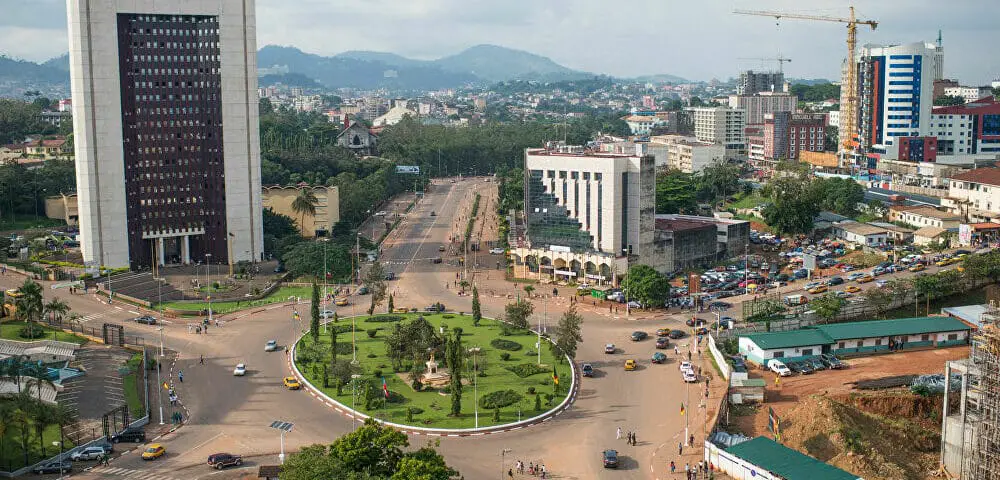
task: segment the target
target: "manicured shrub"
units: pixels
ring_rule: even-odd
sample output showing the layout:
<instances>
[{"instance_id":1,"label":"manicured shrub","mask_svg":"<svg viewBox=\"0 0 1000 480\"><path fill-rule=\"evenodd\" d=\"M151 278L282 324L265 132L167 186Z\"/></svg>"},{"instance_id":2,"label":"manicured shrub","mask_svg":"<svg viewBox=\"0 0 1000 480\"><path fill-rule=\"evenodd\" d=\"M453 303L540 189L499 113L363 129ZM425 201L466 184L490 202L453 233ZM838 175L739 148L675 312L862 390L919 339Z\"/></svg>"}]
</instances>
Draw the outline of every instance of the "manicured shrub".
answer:
<instances>
[{"instance_id":1,"label":"manicured shrub","mask_svg":"<svg viewBox=\"0 0 1000 480\"><path fill-rule=\"evenodd\" d=\"M530 363L504 367L508 370L523 378L549 371L549 370L540 366Z\"/></svg>"},{"instance_id":2,"label":"manicured shrub","mask_svg":"<svg viewBox=\"0 0 1000 480\"><path fill-rule=\"evenodd\" d=\"M500 408L515 404L521 401L523 397L512 389L491 392L480 398L480 407L489 409L492 408Z\"/></svg>"},{"instance_id":3,"label":"manicured shrub","mask_svg":"<svg viewBox=\"0 0 1000 480\"><path fill-rule=\"evenodd\" d=\"M509 361L511 357L510 353L506 352L503 352L501 355L501 359L505 361Z\"/></svg>"},{"instance_id":4,"label":"manicured shrub","mask_svg":"<svg viewBox=\"0 0 1000 480\"><path fill-rule=\"evenodd\" d=\"M368 329L366 332L369 338L375 338L378 332L378 329L373 329Z\"/></svg>"},{"instance_id":5,"label":"manicured shrub","mask_svg":"<svg viewBox=\"0 0 1000 480\"><path fill-rule=\"evenodd\" d=\"M513 351L520 351L523 347L519 342L498 338L494 339L490 342L491 346L500 350Z\"/></svg>"},{"instance_id":6,"label":"manicured shrub","mask_svg":"<svg viewBox=\"0 0 1000 480\"><path fill-rule=\"evenodd\" d=\"M370 322L377 323L398 322L406 319L406 317L399 315L390 315L384 314L382 315L375 315L370 317L365 321Z\"/></svg>"}]
</instances>

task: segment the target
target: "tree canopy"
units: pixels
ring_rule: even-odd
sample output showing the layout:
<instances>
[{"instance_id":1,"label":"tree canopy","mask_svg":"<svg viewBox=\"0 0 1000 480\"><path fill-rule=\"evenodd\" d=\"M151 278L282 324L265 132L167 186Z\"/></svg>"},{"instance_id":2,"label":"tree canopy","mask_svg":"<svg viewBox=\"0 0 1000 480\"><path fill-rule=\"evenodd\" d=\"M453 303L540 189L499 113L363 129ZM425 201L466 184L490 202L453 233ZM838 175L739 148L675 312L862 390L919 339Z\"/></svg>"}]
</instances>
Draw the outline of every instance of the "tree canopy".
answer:
<instances>
[{"instance_id":1,"label":"tree canopy","mask_svg":"<svg viewBox=\"0 0 1000 480\"><path fill-rule=\"evenodd\" d=\"M631 266L623 283L623 289L630 300L635 300L646 306L663 306L670 293L670 286L668 278L648 265L638 264Z\"/></svg>"}]
</instances>

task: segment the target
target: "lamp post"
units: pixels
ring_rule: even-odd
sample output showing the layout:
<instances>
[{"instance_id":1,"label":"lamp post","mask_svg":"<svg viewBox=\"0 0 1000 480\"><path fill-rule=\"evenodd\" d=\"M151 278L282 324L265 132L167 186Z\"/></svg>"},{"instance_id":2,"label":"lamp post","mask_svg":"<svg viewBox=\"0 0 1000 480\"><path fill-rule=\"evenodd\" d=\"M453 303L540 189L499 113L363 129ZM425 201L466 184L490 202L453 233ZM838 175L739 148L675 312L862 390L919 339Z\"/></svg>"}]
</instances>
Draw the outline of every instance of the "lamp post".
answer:
<instances>
[{"instance_id":1,"label":"lamp post","mask_svg":"<svg viewBox=\"0 0 1000 480\"><path fill-rule=\"evenodd\" d=\"M58 441L52 441L52 446L58 446L60 450L60 454L59 461L62 462L66 460L62 458L64 447L64 445L62 440ZM59 480L65 479L64 472L60 467L60 473Z\"/></svg>"},{"instance_id":2,"label":"lamp post","mask_svg":"<svg viewBox=\"0 0 1000 480\"><path fill-rule=\"evenodd\" d=\"M160 339L160 357L163 357L164 355L163 333L164 328L162 326L158 328Z\"/></svg>"},{"instance_id":3,"label":"lamp post","mask_svg":"<svg viewBox=\"0 0 1000 480\"><path fill-rule=\"evenodd\" d=\"M356 430L356 415L357 415L355 403L356 397L356 380L362 376L358 374L351 374L352 384L352 431Z\"/></svg>"},{"instance_id":4,"label":"lamp post","mask_svg":"<svg viewBox=\"0 0 1000 480\"><path fill-rule=\"evenodd\" d=\"M324 316L328 306L328 284L327 279L328 275L327 264L327 249L328 241L324 241L323 248L324 259L323 264L323 277L324 281L323 298L323 308ZM323 333L326 334L327 332L327 322L323 322Z\"/></svg>"},{"instance_id":5,"label":"lamp post","mask_svg":"<svg viewBox=\"0 0 1000 480\"><path fill-rule=\"evenodd\" d=\"M156 385L158 402L159 418L159 424L164 426L164 421L162 401L162 390L163 388L160 377L160 365L158 360L156 369L157 373L157 380ZM161 351L160 355L162 358L163 354L162 337L163 328L161 326L159 329L161 337L161 342L160 347Z\"/></svg>"},{"instance_id":6,"label":"lamp post","mask_svg":"<svg viewBox=\"0 0 1000 480\"><path fill-rule=\"evenodd\" d=\"M206 261L206 286L208 293L207 297L208 303L208 318L210 324L213 319L213 315L211 303L211 294L210 271L210 260L213 254L209 253L205 253Z\"/></svg>"},{"instance_id":7,"label":"lamp post","mask_svg":"<svg viewBox=\"0 0 1000 480\"><path fill-rule=\"evenodd\" d=\"M109 306L113 300L113 295L110 272L110 269L107 264L107 256L105 251L104 256L105 269L107 277L108 301Z\"/></svg>"},{"instance_id":8,"label":"lamp post","mask_svg":"<svg viewBox=\"0 0 1000 480\"><path fill-rule=\"evenodd\" d=\"M501 480L503 480L504 476L505 462L505 458L506 454L511 453L511 449L505 448L501 451Z\"/></svg>"},{"instance_id":9,"label":"lamp post","mask_svg":"<svg viewBox=\"0 0 1000 480\"><path fill-rule=\"evenodd\" d=\"M273 421L269 427L277 429L280 431L280 446L279 463L283 465L285 457L284 448L284 437L285 433L289 433L292 431L294 424L289 422L277 421Z\"/></svg>"},{"instance_id":10,"label":"lamp post","mask_svg":"<svg viewBox=\"0 0 1000 480\"><path fill-rule=\"evenodd\" d=\"M473 353L474 363L474 400L475 422L475 428L478 429L478 390L477 386L478 370L478 353L482 350L478 347L474 347L469 349L469 353Z\"/></svg>"}]
</instances>

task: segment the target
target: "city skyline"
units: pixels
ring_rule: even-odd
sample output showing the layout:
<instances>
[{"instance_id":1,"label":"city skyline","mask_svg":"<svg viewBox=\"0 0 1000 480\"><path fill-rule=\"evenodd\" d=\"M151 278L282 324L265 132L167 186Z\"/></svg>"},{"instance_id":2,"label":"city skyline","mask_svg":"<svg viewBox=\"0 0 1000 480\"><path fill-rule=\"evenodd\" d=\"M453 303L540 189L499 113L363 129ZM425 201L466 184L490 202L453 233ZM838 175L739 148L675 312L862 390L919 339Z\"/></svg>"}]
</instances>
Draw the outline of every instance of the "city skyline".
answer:
<instances>
[{"instance_id":1,"label":"city skyline","mask_svg":"<svg viewBox=\"0 0 1000 480\"><path fill-rule=\"evenodd\" d=\"M784 68L788 77L839 80L840 62L846 50L844 29L837 24L743 16L730 13L735 8L778 11L846 17L848 2L774 0L765 2L738 1L675 5L642 0L629 10L608 10L598 2L557 0L541 6L521 0L495 4L460 3L454 0L376 0L356 5L311 1L297 2L295 8L274 0L258 0L258 47L270 44L294 46L309 53L332 55L351 50L383 51L423 60L451 55L478 44L495 44L546 56L567 68L622 77L667 73L694 80L727 79L736 76L740 68L774 67L773 63L742 59L749 57L774 57L779 53L794 60ZM916 0L903 7L901 2L855 2L859 17L875 19L881 23L875 32L859 29L859 44L893 44L935 40L939 29L943 31L945 53L945 78L957 78L966 84L986 84L1000 73L1000 60L989 54L989 46L1000 30L988 20L1000 13L1000 5L964 0L952 2L946 10L930 0ZM67 52L65 2L58 0L39 0L30 4L4 5L7 14L0 21L0 54L41 62ZM695 45L701 48L671 50L669 45ZM973 17L963 14L971 8L981 13ZM675 21L681 17L706 21ZM371 18L372 22L359 22L357 18ZM427 22L436 22L435 28L427 28Z\"/></svg>"}]
</instances>

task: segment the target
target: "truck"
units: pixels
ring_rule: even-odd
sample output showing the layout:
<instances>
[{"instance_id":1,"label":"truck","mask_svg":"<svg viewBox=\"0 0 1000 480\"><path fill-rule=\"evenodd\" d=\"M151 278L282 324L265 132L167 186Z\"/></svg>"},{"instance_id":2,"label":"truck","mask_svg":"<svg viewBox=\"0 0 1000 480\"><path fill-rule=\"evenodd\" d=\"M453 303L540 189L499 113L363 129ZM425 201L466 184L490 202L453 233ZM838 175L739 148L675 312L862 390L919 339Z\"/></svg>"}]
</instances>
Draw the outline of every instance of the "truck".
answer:
<instances>
[{"instance_id":1,"label":"truck","mask_svg":"<svg viewBox=\"0 0 1000 480\"><path fill-rule=\"evenodd\" d=\"M791 306L804 305L808 303L808 299L805 295L797 294L792 295L784 296L784 303Z\"/></svg>"}]
</instances>

